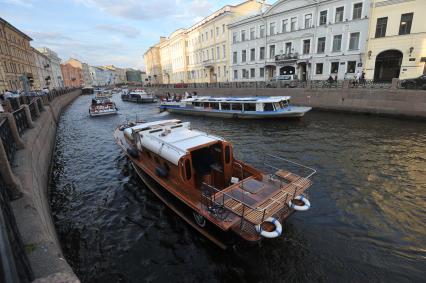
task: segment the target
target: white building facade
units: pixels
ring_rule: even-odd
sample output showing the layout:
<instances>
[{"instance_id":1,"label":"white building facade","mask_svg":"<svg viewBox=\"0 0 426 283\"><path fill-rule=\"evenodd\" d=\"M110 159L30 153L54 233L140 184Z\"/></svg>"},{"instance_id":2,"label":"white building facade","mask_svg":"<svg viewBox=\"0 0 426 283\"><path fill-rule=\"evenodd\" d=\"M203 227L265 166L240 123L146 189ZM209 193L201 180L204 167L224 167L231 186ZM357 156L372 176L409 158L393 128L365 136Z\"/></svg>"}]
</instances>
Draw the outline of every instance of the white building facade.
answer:
<instances>
[{"instance_id":1,"label":"white building facade","mask_svg":"<svg viewBox=\"0 0 426 283\"><path fill-rule=\"evenodd\" d=\"M60 66L61 62L61 58L58 57L57 53L48 48L44 47L42 48L38 48L37 50L49 58L50 62L50 67L52 75L50 82L50 87L53 88L59 88L64 87L64 83L62 75L61 67Z\"/></svg>"},{"instance_id":2,"label":"white building facade","mask_svg":"<svg viewBox=\"0 0 426 283\"><path fill-rule=\"evenodd\" d=\"M110 85L114 83L114 78L115 74L111 71L102 67L89 66L90 73L91 79L93 83L93 86L103 86Z\"/></svg>"},{"instance_id":3,"label":"white building facade","mask_svg":"<svg viewBox=\"0 0 426 283\"><path fill-rule=\"evenodd\" d=\"M339 79L355 77L357 72L362 72L364 65L365 46L368 35L370 6L370 0L282 0L277 2L263 13L236 21L229 26L230 31L232 74L232 81L266 81L278 75L290 74L301 80L326 80L330 75Z\"/></svg>"}]
</instances>

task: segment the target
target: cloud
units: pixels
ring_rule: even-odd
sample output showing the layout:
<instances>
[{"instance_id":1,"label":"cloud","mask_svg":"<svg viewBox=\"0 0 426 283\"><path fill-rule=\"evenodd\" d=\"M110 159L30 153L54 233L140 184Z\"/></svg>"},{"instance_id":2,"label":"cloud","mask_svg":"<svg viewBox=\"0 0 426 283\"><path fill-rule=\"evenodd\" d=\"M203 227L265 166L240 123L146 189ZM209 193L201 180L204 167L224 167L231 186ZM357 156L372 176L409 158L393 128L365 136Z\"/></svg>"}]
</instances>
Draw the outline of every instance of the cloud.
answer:
<instances>
[{"instance_id":1,"label":"cloud","mask_svg":"<svg viewBox=\"0 0 426 283\"><path fill-rule=\"evenodd\" d=\"M6 4L20 6L28 8L33 7L32 1L30 0L0 0L0 4Z\"/></svg>"},{"instance_id":2,"label":"cloud","mask_svg":"<svg viewBox=\"0 0 426 283\"><path fill-rule=\"evenodd\" d=\"M95 8L104 13L118 17L142 21L151 20L164 20L164 16L167 19L181 19L185 18L186 22L192 22L193 17L199 17L208 15L211 11L213 4L207 0L153 0L149 1L141 0L126 0L122 1L110 0L73 0L76 2L85 6Z\"/></svg>"},{"instance_id":3,"label":"cloud","mask_svg":"<svg viewBox=\"0 0 426 283\"><path fill-rule=\"evenodd\" d=\"M128 26L123 25L103 24L104 25L99 25L95 26L96 29L113 33L116 33L124 36L128 38L135 38L139 36L141 31L136 28Z\"/></svg>"}]
</instances>

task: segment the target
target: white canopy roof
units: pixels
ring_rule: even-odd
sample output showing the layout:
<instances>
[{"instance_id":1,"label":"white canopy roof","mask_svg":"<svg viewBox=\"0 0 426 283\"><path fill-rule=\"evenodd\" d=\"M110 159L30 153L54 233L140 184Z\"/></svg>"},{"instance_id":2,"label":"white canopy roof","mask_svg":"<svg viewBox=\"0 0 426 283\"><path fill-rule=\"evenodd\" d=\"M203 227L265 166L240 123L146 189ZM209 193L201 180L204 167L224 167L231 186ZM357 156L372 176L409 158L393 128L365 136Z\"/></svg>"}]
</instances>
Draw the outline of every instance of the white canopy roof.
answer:
<instances>
[{"instance_id":1,"label":"white canopy roof","mask_svg":"<svg viewBox=\"0 0 426 283\"><path fill-rule=\"evenodd\" d=\"M214 142L224 140L221 138L216 136L208 135L207 133L191 129L189 121L184 123L179 120L164 120L162 121L158 121L140 124L138 125L124 130L126 136L131 137L133 133L137 132L140 138L137 142L139 147L141 146L149 150L176 165L177 165L180 158L188 153L191 148L200 146Z\"/></svg>"},{"instance_id":2,"label":"white canopy roof","mask_svg":"<svg viewBox=\"0 0 426 283\"><path fill-rule=\"evenodd\" d=\"M258 97L218 97L204 96L196 97L198 96L190 98L184 99L181 101L188 102L217 102L238 103L270 103L279 102L284 100L288 100L292 97L288 96L284 96Z\"/></svg>"}]
</instances>

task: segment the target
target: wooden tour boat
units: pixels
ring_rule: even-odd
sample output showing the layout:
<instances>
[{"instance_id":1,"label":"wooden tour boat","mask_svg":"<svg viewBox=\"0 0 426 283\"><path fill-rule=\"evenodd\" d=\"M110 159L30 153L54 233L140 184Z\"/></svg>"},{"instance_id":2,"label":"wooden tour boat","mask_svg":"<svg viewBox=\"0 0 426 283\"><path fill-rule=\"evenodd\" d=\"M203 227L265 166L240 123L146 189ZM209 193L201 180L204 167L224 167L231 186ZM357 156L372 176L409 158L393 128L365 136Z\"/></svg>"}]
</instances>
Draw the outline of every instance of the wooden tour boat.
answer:
<instances>
[{"instance_id":1,"label":"wooden tour boat","mask_svg":"<svg viewBox=\"0 0 426 283\"><path fill-rule=\"evenodd\" d=\"M138 124L122 125L115 130L114 137L117 143L127 155L137 172L145 182L149 182L148 186L158 197L162 192L167 192L179 203L192 211L195 222L199 225L198 230L211 239L207 231L206 223L225 234L232 232L248 241L257 241L263 238L274 238L280 236L282 232L281 222L291 215L296 210L308 210L311 204L304 193L312 184L311 177L316 173L314 169L277 156L267 155L273 165L263 163L266 170L262 171L234 158L232 145L223 139L191 128L190 123L177 120L164 120ZM287 167L297 168L297 174L290 172ZM280 164L286 164L287 169L281 168Z\"/></svg>"},{"instance_id":2,"label":"wooden tour boat","mask_svg":"<svg viewBox=\"0 0 426 283\"><path fill-rule=\"evenodd\" d=\"M92 102L89 108L89 113L91 117L99 116L103 116L107 115L116 114L118 113L118 109L115 104L110 98L106 97L96 96L96 97L92 99Z\"/></svg>"},{"instance_id":3,"label":"wooden tour boat","mask_svg":"<svg viewBox=\"0 0 426 283\"><path fill-rule=\"evenodd\" d=\"M140 103L153 103L157 101L155 97L151 94L149 94L143 89L136 89L129 92L127 91L123 92L121 95L122 100L125 101Z\"/></svg>"},{"instance_id":4,"label":"wooden tour boat","mask_svg":"<svg viewBox=\"0 0 426 283\"><path fill-rule=\"evenodd\" d=\"M312 109L311 107L303 107L290 105L290 96L262 97L199 97L195 96L176 101L163 101L160 106L160 111L167 111L175 113L192 115L217 117L226 118L251 119L280 118L301 118L304 114Z\"/></svg>"}]
</instances>

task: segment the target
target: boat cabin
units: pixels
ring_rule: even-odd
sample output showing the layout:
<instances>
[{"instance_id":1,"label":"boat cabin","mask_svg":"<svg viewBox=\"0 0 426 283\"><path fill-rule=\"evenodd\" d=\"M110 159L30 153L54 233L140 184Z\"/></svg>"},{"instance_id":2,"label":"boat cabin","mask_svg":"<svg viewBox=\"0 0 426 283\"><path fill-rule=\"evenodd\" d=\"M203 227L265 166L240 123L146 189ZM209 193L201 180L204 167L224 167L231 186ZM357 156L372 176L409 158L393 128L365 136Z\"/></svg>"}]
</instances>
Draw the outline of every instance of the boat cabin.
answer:
<instances>
[{"instance_id":1,"label":"boat cabin","mask_svg":"<svg viewBox=\"0 0 426 283\"><path fill-rule=\"evenodd\" d=\"M239 111L244 112L251 111L264 112L275 111L279 111L286 108L290 105L290 97L286 96L281 97L264 97L242 98L225 98L203 97L192 98L183 100L187 107L192 107L196 109L216 110L223 111Z\"/></svg>"},{"instance_id":2,"label":"boat cabin","mask_svg":"<svg viewBox=\"0 0 426 283\"><path fill-rule=\"evenodd\" d=\"M160 123L145 123L140 125L125 129L124 134L126 138L135 144L142 159L150 159L155 167L155 173L161 177L175 178L193 188L200 189L203 183L222 189L230 185L234 170L232 145L228 142L219 137L210 135L197 130L191 129L189 122L182 122L179 120L167 120Z\"/></svg>"}]
</instances>

